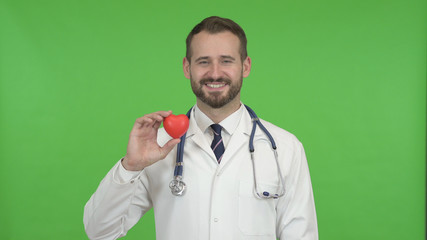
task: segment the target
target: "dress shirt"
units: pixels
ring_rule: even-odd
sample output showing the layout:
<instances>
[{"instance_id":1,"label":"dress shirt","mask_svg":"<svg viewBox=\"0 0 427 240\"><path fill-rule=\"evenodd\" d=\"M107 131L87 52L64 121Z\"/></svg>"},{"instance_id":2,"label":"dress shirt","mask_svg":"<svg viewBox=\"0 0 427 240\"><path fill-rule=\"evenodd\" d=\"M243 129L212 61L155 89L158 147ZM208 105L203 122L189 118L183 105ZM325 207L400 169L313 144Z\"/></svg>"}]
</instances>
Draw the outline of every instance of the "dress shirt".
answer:
<instances>
[{"instance_id":1,"label":"dress shirt","mask_svg":"<svg viewBox=\"0 0 427 240\"><path fill-rule=\"evenodd\" d=\"M222 126L222 130L221 134L223 141L225 149L226 149L230 139L237 127L241 118L242 113L245 105L241 104L239 109L230 115L218 124ZM214 137L212 130L210 127L214 122L196 106L193 109L196 122L199 128L203 133L208 143L211 143Z\"/></svg>"}]
</instances>

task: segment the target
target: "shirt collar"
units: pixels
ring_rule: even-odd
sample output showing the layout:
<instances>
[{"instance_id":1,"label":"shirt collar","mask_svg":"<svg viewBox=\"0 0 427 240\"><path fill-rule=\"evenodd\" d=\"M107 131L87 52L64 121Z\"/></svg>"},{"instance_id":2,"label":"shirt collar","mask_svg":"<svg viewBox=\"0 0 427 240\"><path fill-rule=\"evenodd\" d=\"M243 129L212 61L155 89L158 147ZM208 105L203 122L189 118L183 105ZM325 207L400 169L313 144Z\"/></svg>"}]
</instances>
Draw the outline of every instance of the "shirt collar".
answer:
<instances>
[{"instance_id":1,"label":"shirt collar","mask_svg":"<svg viewBox=\"0 0 427 240\"><path fill-rule=\"evenodd\" d=\"M240 108L236 111L227 117L222 121L219 123L223 128L229 135L232 135L235 131L236 130L242 115L244 107L244 106L241 102ZM198 108L197 103L194 108L194 117L197 124L200 129L204 134L208 129L214 122L205 114Z\"/></svg>"}]
</instances>

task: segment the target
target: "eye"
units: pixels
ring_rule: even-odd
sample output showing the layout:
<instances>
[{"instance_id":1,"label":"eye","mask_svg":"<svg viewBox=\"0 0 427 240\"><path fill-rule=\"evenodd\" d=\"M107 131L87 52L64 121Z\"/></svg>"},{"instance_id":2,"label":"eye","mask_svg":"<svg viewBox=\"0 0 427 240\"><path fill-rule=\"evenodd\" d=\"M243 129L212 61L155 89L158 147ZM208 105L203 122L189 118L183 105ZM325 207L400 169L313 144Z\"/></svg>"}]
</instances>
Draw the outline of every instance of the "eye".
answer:
<instances>
[{"instance_id":1,"label":"eye","mask_svg":"<svg viewBox=\"0 0 427 240\"><path fill-rule=\"evenodd\" d=\"M197 63L203 65L208 64L208 61L200 61Z\"/></svg>"}]
</instances>

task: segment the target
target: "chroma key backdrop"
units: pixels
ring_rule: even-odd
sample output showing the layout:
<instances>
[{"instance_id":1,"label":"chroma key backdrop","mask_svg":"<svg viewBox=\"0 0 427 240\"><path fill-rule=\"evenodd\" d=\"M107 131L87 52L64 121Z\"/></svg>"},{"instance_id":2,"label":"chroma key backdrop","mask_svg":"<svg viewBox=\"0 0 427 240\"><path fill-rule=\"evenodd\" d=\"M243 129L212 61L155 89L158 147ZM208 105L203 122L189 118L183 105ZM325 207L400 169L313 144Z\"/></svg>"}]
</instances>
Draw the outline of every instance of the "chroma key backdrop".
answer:
<instances>
[{"instance_id":1,"label":"chroma key backdrop","mask_svg":"<svg viewBox=\"0 0 427 240\"><path fill-rule=\"evenodd\" d=\"M206 17L216 15L233 19L245 29L248 39L248 52L252 59L252 73L243 82L242 101L252 107L259 116L295 134L304 145L310 169L317 212L320 239L331 240L425 239L426 111L426 0L405 0L245 1L241 0L193 1L149 1L143 0L107 1L1 0L0 7L0 238L13 240L42 239L87 239L83 225L83 207L108 171L126 152L128 135L136 118L158 110L173 110L174 114L183 114L196 102L189 83L182 73L182 60L185 54L185 39L192 27ZM154 216L150 210L128 234L124 239L155 239Z\"/></svg>"}]
</instances>

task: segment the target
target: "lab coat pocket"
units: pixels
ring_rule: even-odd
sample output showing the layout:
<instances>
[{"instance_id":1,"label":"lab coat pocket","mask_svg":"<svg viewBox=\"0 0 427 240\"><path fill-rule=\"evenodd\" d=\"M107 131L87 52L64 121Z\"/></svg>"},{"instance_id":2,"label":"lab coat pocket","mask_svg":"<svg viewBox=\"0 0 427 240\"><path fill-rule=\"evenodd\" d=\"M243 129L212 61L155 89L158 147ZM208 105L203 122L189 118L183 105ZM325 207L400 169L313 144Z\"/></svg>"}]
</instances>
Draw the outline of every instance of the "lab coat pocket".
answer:
<instances>
[{"instance_id":1,"label":"lab coat pocket","mask_svg":"<svg viewBox=\"0 0 427 240\"><path fill-rule=\"evenodd\" d=\"M255 196L253 182L240 181L239 190L239 227L241 232L246 235L259 236L271 235L275 235L276 217L276 199L260 199ZM263 184L259 183L259 188L264 190L274 192L278 187L277 185Z\"/></svg>"}]
</instances>

